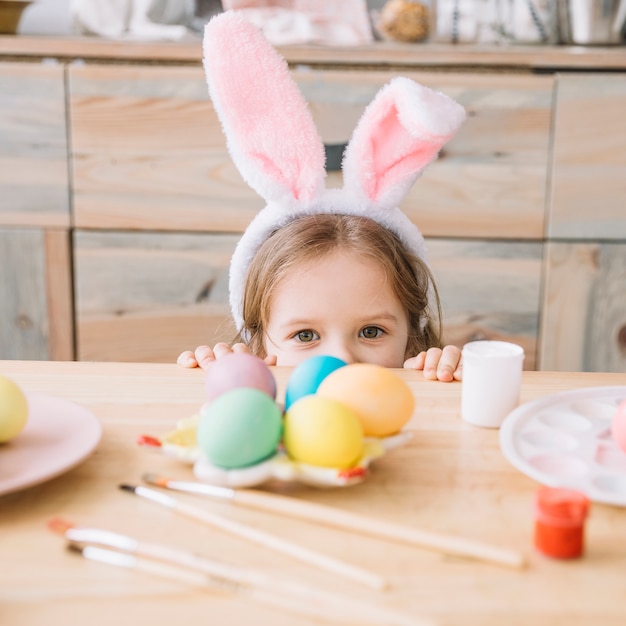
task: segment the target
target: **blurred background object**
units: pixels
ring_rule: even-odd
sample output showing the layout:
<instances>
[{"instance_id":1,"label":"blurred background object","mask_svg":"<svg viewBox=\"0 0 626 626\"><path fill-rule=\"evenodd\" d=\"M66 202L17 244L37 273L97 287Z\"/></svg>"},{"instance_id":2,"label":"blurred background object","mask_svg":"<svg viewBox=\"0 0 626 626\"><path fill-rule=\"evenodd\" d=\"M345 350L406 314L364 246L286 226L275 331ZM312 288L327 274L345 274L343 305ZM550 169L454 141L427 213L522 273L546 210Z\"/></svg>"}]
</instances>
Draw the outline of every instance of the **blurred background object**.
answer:
<instances>
[{"instance_id":1,"label":"blurred background object","mask_svg":"<svg viewBox=\"0 0 626 626\"><path fill-rule=\"evenodd\" d=\"M616 44L623 40L624 28L626 20L626 0L569 0L569 13L571 42L578 44Z\"/></svg>"},{"instance_id":2,"label":"blurred background object","mask_svg":"<svg viewBox=\"0 0 626 626\"><path fill-rule=\"evenodd\" d=\"M559 41L558 0L437 0L436 5L436 40L455 43L528 43L553 44Z\"/></svg>"},{"instance_id":3,"label":"blurred background object","mask_svg":"<svg viewBox=\"0 0 626 626\"><path fill-rule=\"evenodd\" d=\"M410 42L416 42L423 41L427 38L429 33L430 9L427 3L414 0L388 0L383 6L380 12L372 12L372 19L375 28L382 38L399 41Z\"/></svg>"},{"instance_id":4,"label":"blurred background object","mask_svg":"<svg viewBox=\"0 0 626 626\"><path fill-rule=\"evenodd\" d=\"M75 34L85 28L76 23L76 15L83 0L35 0L24 12L17 30L18 34L31 35L55 35L66 36ZM191 32L199 31L213 14L222 11L221 0L191 0L191 6L195 5L195 9L188 10L189 2L185 0L163 0L159 1L149 0L147 16L157 24L163 19L165 24L177 23L173 19L174 14L186 11L184 22L184 26ZM92 5L93 9L92 13L110 13L124 7L129 10L131 0L99 0L91 1L87 0L87 4ZM120 18L117 23L122 24L124 18ZM102 29L102 25L95 28ZM117 27L120 32L123 28Z\"/></svg>"},{"instance_id":5,"label":"blurred background object","mask_svg":"<svg viewBox=\"0 0 626 626\"><path fill-rule=\"evenodd\" d=\"M22 16L23 10L30 5L32 0L0 0L0 34L15 34Z\"/></svg>"},{"instance_id":6,"label":"blurred background object","mask_svg":"<svg viewBox=\"0 0 626 626\"><path fill-rule=\"evenodd\" d=\"M223 0L222 5L225 10L233 9L242 11L248 20L259 27L269 41L275 45L282 45L312 43L331 45L359 45L371 43L374 38L371 28L367 0L280 0Z\"/></svg>"}]
</instances>

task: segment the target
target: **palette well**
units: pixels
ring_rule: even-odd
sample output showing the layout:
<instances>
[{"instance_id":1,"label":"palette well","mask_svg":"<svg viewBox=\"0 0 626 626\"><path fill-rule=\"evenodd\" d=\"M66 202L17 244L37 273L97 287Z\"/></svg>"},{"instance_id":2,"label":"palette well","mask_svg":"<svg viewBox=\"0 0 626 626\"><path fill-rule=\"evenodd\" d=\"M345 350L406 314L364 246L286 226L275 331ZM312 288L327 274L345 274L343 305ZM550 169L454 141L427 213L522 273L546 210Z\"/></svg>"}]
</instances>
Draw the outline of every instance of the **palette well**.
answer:
<instances>
[{"instance_id":1,"label":"palette well","mask_svg":"<svg viewBox=\"0 0 626 626\"><path fill-rule=\"evenodd\" d=\"M500 430L500 446L506 458L523 473L544 485L554 487L565 487L578 490L594 501L626 507L626 453L619 448L611 433L611 424L620 403L626 399L626 386L584 388L555 394L521 405L507 416Z\"/></svg>"}]
</instances>

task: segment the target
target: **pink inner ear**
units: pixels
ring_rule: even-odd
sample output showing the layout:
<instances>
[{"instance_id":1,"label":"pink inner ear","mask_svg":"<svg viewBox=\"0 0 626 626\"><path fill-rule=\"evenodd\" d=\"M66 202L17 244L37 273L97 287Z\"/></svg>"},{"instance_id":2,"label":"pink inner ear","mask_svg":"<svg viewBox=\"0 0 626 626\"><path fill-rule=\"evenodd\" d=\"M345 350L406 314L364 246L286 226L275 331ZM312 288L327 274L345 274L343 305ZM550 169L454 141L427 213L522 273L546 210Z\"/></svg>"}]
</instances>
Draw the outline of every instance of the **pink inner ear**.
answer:
<instances>
[{"instance_id":1,"label":"pink inner ear","mask_svg":"<svg viewBox=\"0 0 626 626\"><path fill-rule=\"evenodd\" d=\"M394 186L407 177L415 174L423 169L434 158L444 142L444 137L434 137L429 141L429 133L413 128L412 132L420 137L410 136L399 121L397 107L393 103L386 114L373 127L377 129L370 139L372 174L364 180L364 187L370 199L375 200L386 190Z\"/></svg>"}]
</instances>

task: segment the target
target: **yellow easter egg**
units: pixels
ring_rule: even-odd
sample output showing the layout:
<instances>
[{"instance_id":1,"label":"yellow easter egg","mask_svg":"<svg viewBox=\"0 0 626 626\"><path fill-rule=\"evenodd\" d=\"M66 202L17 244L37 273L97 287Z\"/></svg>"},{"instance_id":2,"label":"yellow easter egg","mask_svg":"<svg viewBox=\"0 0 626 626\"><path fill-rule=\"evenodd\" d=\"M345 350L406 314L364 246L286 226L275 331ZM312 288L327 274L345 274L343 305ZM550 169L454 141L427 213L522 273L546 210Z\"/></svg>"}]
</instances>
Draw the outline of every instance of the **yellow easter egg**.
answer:
<instances>
[{"instance_id":1,"label":"yellow easter egg","mask_svg":"<svg viewBox=\"0 0 626 626\"><path fill-rule=\"evenodd\" d=\"M363 430L359 420L350 409L335 400L314 395L310 395L301 398L291 405L284 418L284 426L283 443L289 456L295 460L310 465L343 469L353 466L363 454Z\"/></svg>"},{"instance_id":2,"label":"yellow easter egg","mask_svg":"<svg viewBox=\"0 0 626 626\"><path fill-rule=\"evenodd\" d=\"M361 363L346 366L335 370L324 379L317 390L319 396L335 400L352 409L361 422L365 436L382 437L397 433L411 418L415 404L414 396L407 384L390 369L378 365Z\"/></svg>"},{"instance_id":3,"label":"yellow easter egg","mask_svg":"<svg viewBox=\"0 0 626 626\"><path fill-rule=\"evenodd\" d=\"M0 443L9 441L18 435L22 430L26 424L28 416L28 404L25 396L17 384L4 376L0 376Z\"/></svg>"}]
</instances>

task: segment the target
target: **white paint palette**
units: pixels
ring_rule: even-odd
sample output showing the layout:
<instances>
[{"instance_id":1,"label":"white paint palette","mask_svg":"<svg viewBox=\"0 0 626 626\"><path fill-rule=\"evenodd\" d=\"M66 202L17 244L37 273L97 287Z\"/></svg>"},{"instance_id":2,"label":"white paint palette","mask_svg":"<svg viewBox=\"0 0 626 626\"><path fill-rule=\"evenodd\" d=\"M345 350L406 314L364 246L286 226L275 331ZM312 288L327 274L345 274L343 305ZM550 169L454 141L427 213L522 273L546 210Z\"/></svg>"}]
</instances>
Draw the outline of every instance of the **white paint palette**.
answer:
<instances>
[{"instance_id":1,"label":"white paint palette","mask_svg":"<svg viewBox=\"0 0 626 626\"><path fill-rule=\"evenodd\" d=\"M584 388L555 394L521 405L508 415L500 428L500 446L506 458L523 473L546 486L576 489L594 501L626 507L626 453L618 447L611 434L611 424L620 403L626 399L626 386Z\"/></svg>"}]
</instances>

